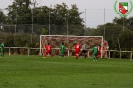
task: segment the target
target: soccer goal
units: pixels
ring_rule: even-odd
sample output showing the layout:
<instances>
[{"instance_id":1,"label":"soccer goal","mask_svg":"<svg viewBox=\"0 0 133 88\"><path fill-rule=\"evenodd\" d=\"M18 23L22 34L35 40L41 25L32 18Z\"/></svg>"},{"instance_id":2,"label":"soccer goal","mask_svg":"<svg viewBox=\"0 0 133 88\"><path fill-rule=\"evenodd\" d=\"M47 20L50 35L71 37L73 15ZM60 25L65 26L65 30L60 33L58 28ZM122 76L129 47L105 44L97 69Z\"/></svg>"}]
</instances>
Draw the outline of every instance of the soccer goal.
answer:
<instances>
[{"instance_id":1,"label":"soccer goal","mask_svg":"<svg viewBox=\"0 0 133 88\"><path fill-rule=\"evenodd\" d=\"M91 56L92 55L92 51L91 53L93 47L95 46L93 45L101 45L101 53L102 51L101 55L101 59L103 57L107 57L107 52L108 42L102 38L104 37L102 36L77 36L61 35L40 35L40 56L41 54L42 56L45 51L45 46L48 42L49 43L52 45L52 51L54 55L59 55L60 51L59 52L60 47L59 49L61 43L64 42L65 45L67 50L66 51L65 55L68 56L73 56L74 54L73 46L76 42L80 42L80 44L83 44L85 42L87 45L88 56Z\"/></svg>"}]
</instances>

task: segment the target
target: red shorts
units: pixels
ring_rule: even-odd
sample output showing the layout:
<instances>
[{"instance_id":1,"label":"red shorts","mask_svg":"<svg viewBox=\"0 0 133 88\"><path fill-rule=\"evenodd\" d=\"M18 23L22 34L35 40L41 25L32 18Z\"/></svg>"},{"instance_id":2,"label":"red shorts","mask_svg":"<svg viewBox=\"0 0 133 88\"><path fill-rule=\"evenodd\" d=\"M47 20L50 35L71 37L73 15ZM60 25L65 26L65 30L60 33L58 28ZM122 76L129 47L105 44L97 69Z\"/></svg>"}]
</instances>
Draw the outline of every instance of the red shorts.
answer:
<instances>
[{"instance_id":1,"label":"red shorts","mask_svg":"<svg viewBox=\"0 0 133 88\"><path fill-rule=\"evenodd\" d=\"M46 54L49 54L47 53L51 54L51 51L46 51Z\"/></svg>"},{"instance_id":2,"label":"red shorts","mask_svg":"<svg viewBox=\"0 0 133 88\"><path fill-rule=\"evenodd\" d=\"M79 54L80 52L80 50L78 49L74 51L76 52L74 53Z\"/></svg>"},{"instance_id":3,"label":"red shorts","mask_svg":"<svg viewBox=\"0 0 133 88\"><path fill-rule=\"evenodd\" d=\"M101 54L100 50L99 52L98 50L98 58L100 58Z\"/></svg>"}]
</instances>

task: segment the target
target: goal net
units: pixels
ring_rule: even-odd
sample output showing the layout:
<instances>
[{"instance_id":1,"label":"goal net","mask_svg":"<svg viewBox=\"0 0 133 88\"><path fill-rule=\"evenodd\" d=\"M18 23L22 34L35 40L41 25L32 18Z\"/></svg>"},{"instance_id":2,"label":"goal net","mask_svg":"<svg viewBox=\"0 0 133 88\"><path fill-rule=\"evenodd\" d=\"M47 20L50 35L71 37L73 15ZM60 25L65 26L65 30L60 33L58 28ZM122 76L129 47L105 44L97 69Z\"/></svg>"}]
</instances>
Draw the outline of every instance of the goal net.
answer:
<instances>
[{"instance_id":1,"label":"goal net","mask_svg":"<svg viewBox=\"0 0 133 88\"><path fill-rule=\"evenodd\" d=\"M95 45L101 45L101 53L102 51L101 55L101 59L102 57L106 57L107 59L108 42L102 38L104 37L102 36L76 36L60 35L40 35L40 55L43 55L45 51L45 47L47 43L50 43L52 46L52 53L55 55L59 55L60 53L60 49L59 51L60 47L60 45L63 41L66 47L66 50L65 55L67 56L71 56L75 55L75 53L73 49L73 45L77 42L81 42L79 43L82 44L85 42L87 46L88 56L92 56L92 49L94 46Z\"/></svg>"}]
</instances>

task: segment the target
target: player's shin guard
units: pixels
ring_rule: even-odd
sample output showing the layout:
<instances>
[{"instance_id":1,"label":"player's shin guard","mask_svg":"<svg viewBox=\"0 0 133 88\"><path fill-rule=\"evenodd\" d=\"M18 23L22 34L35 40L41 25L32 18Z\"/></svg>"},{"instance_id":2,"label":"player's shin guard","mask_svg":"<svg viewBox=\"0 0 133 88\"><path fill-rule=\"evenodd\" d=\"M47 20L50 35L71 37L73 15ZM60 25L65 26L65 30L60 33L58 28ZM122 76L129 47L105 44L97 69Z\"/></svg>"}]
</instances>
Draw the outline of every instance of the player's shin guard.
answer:
<instances>
[{"instance_id":1,"label":"player's shin guard","mask_svg":"<svg viewBox=\"0 0 133 88\"><path fill-rule=\"evenodd\" d=\"M64 54L62 52L61 55L62 59L64 56Z\"/></svg>"},{"instance_id":2,"label":"player's shin guard","mask_svg":"<svg viewBox=\"0 0 133 88\"><path fill-rule=\"evenodd\" d=\"M44 53L44 57L46 57L46 53Z\"/></svg>"},{"instance_id":3,"label":"player's shin guard","mask_svg":"<svg viewBox=\"0 0 133 88\"><path fill-rule=\"evenodd\" d=\"M78 59L79 54L76 54L76 59Z\"/></svg>"},{"instance_id":4,"label":"player's shin guard","mask_svg":"<svg viewBox=\"0 0 133 88\"><path fill-rule=\"evenodd\" d=\"M87 56L87 54L85 54L84 57L85 59Z\"/></svg>"},{"instance_id":5,"label":"player's shin guard","mask_svg":"<svg viewBox=\"0 0 133 88\"><path fill-rule=\"evenodd\" d=\"M62 58L64 58L64 55L62 55Z\"/></svg>"},{"instance_id":6,"label":"player's shin guard","mask_svg":"<svg viewBox=\"0 0 133 88\"><path fill-rule=\"evenodd\" d=\"M93 60L96 60L96 58L97 57L93 56Z\"/></svg>"},{"instance_id":7,"label":"player's shin guard","mask_svg":"<svg viewBox=\"0 0 133 88\"><path fill-rule=\"evenodd\" d=\"M53 58L53 54L51 54L52 59Z\"/></svg>"}]
</instances>

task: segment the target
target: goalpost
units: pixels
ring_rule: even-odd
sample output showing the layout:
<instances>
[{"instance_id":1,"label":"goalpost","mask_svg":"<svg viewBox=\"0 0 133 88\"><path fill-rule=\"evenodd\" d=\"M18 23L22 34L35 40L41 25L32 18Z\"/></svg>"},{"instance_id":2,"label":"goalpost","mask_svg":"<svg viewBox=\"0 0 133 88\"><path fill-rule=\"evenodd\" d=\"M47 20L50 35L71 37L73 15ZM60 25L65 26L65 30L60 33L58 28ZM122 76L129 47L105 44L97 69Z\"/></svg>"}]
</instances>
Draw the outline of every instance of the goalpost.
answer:
<instances>
[{"instance_id":1,"label":"goalpost","mask_svg":"<svg viewBox=\"0 0 133 88\"><path fill-rule=\"evenodd\" d=\"M55 55L59 55L60 44L63 42L64 42L67 49L67 51L65 55L68 56L73 56L74 54L73 48L73 44L77 42L81 42L79 43L82 44L85 42L86 43L88 48L89 48L88 51L90 51L93 49L91 48L95 46L93 45L101 45L101 58L104 57L108 56L107 55L107 49L108 45L107 41L103 39L103 36L78 36L62 35L40 35L40 55L44 55L43 54L45 50L45 46L48 42L49 43L51 44L53 48L52 49L54 50L52 50L54 54ZM92 56L92 52L88 52L89 57L91 54Z\"/></svg>"}]
</instances>

